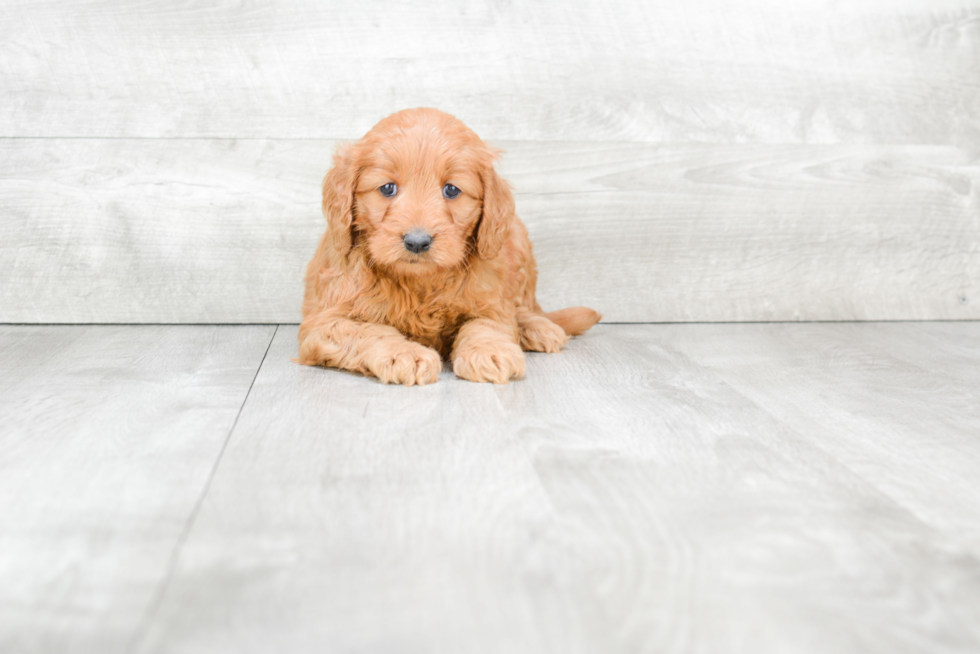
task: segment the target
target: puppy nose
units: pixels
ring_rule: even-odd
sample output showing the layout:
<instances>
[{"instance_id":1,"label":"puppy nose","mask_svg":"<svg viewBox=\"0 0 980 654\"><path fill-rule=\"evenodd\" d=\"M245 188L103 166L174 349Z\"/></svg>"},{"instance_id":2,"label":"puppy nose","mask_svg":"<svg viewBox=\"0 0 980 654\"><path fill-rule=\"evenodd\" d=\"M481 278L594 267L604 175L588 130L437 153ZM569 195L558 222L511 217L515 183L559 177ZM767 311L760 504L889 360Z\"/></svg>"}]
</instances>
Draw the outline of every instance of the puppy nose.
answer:
<instances>
[{"instance_id":1,"label":"puppy nose","mask_svg":"<svg viewBox=\"0 0 980 654\"><path fill-rule=\"evenodd\" d=\"M403 237L404 246L410 251L417 254L428 250L433 240L429 234L422 230L413 230Z\"/></svg>"}]
</instances>

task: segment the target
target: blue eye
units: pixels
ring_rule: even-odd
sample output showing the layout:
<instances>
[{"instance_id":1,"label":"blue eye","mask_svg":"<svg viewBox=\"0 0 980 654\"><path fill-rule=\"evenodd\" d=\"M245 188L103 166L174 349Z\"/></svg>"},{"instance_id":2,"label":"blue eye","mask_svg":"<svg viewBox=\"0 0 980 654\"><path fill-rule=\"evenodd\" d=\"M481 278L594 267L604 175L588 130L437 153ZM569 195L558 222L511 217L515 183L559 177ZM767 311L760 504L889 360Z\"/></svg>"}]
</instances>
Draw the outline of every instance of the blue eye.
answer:
<instances>
[{"instance_id":1,"label":"blue eye","mask_svg":"<svg viewBox=\"0 0 980 654\"><path fill-rule=\"evenodd\" d=\"M397 184L389 182L383 185L378 189L380 193L386 197L392 197L396 195L397 191Z\"/></svg>"},{"instance_id":2,"label":"blue eye","mask_svg":"<svg viewBox=\"0 0 980 654\"><path fill-rule=\"evenodd\" d=\"M457 197L461 193L460 189L451 184L446 184L443 188L443 195L448 199L452 199Z\"/></svg>"}]
</instances>

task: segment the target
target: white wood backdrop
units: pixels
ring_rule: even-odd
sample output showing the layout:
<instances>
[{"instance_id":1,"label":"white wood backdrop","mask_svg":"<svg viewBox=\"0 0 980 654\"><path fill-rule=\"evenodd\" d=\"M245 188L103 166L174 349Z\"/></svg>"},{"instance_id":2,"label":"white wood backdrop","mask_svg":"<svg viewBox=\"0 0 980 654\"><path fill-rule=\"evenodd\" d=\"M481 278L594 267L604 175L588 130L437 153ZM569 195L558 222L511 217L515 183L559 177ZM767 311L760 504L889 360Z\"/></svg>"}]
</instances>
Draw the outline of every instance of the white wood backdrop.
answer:
<instances>
[{"instance_id":1,"label":"white wood backdrop","mask_svg":"<svg viewBox=\"0 0 980 654\"><path fill-rule=\"evenodd\" d=\"M437 106L461 117L485 138L508 149L501 168L518 190L518 210L532 232L541 266L541 301L548 308L580 303L595 306L611 321L978 319L980 311L980 1L935 0L859 1L694 0L690 2L374 3L368 6L331 2L206 3L33 2L0 5L0 322L290 322L298 320L302 269L319 236L318 185L337 139L355 139L381 117L406 106Z\"/></svg>"}]
</instances>

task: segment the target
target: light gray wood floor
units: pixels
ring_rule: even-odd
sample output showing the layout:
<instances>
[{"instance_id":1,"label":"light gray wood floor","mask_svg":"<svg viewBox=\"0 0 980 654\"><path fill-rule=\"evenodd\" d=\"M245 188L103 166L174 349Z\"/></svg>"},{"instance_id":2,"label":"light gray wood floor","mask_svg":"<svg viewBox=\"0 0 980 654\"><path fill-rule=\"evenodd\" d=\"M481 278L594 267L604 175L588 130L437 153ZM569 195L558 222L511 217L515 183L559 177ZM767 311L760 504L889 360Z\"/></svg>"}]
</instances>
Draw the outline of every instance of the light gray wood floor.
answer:
<instances>
[{"instance_id":1,"label":"light gray wood floor","mask_svg":"<svg viewBox=\"0 0 980 654\"><path fill-rule=\"evenodd\" d=\"M296 326L0 326L0 652L508 652L835 652L976 652L980 647L980 322L897 323L600 325L558 355L530 355L527 380L505 386L469 384L445 372L439 383L425 388L386 387L358 375L294 365Z\"/></svg>"}]
</instances>

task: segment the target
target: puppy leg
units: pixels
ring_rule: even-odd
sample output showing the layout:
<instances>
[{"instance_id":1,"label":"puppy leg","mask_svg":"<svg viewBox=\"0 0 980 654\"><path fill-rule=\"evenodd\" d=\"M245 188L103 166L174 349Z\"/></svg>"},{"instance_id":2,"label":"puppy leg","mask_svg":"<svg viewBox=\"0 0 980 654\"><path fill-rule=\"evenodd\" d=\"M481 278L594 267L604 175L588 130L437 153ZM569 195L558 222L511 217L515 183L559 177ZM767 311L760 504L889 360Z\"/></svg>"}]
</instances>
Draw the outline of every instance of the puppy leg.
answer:
<instances>
[{"instance_id":1,"label":"puppy leg","mask_svg":"<svg viewBox=\"0 0 980 654\"><path fill-rule=\"evenodd\" d=\"M480 318L468 321L460 329L456 337L452 353L453 369L457 376L471 381L504 384L510 380L523 378L525 373L525 362L523 353L518 345L517 324L502 324L488 319Z\"/></svg>"},{"instance_id":2,"label":"puppy leg","mask_svg":"<svg viewBox=\"0 0 980 654\"><path fill-rule=\"evenodd\" d=\"M523 350L553 353L560 351L570 338L562 328L544 316L520 307L517 314L517 318L520 336L520 345Z\"/></svg>"},{"instance_id":3,"label":"puppy leg","mask_svg":"<svg viewBox=\"0 0 980 654\"><path fill-rule=\"evenodd\" d=\"M439 352L409 340L392 326L358 322L338 317L320 318L305 321L300 330L300 342L298 362L304 364L342 368L377 377L382 382L408 385L422 385L436 382L442 369L442 362Z\"/></svg>"}]
</instances>

